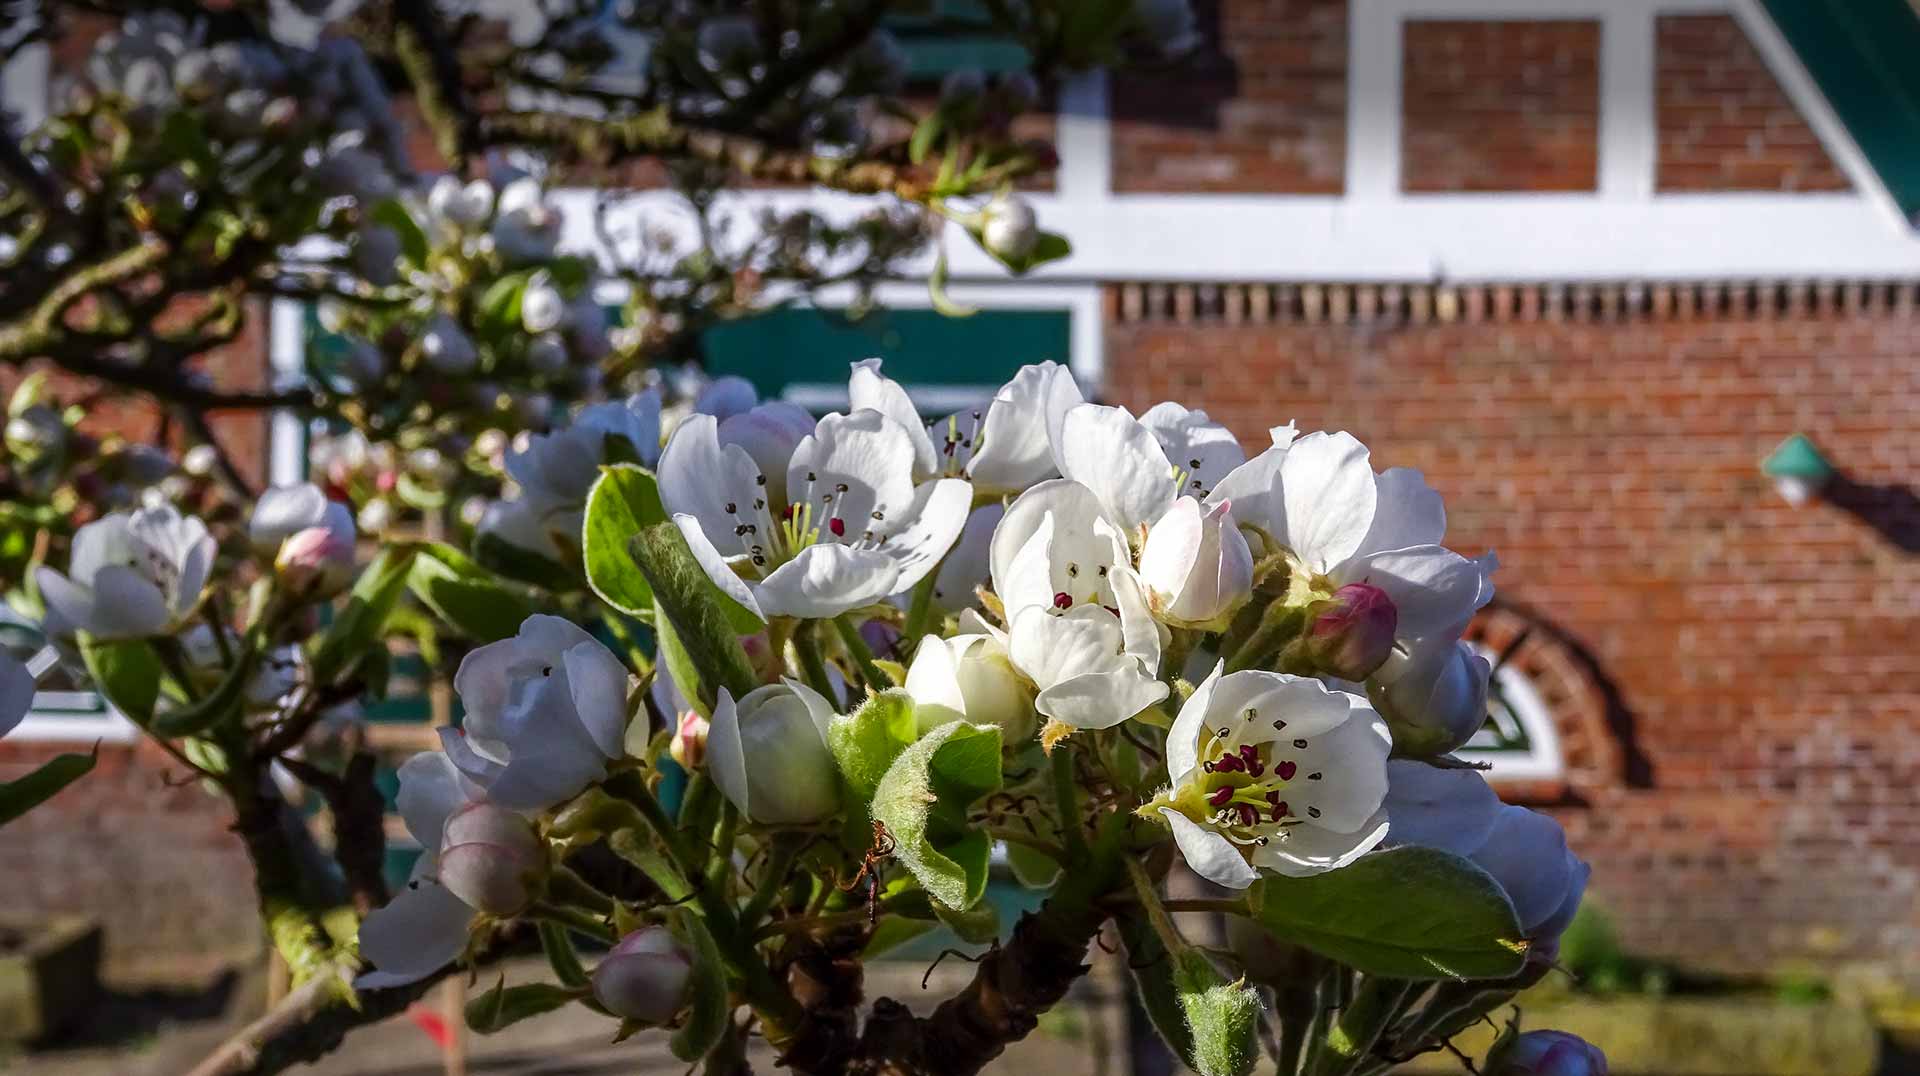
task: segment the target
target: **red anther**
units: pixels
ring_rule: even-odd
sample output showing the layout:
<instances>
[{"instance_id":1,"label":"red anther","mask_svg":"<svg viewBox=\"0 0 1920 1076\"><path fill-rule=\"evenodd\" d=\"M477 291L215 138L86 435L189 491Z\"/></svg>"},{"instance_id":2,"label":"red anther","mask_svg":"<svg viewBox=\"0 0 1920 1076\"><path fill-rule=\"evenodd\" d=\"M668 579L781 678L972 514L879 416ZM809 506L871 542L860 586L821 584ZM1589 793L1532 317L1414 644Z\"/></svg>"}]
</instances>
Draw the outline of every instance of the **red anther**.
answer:
<instances>
[{"instance_id":1,"label":"red anther","mask_svg":"<svg viewBox=\"0 0 1920 1076\"><path fill-rule=\"evenodd\" d=\"M1258 777L1263 774L1265 766L1260 760L1256 749L1251 745L1243 745L1239 750L1239 756L1249 774L1254 777Z\"/></svg>"},{"instance_id":2,"label":"red anther","mask_svg":"<svg viewBox=\"0 0 1920 1076\"><path fill-rule=\"evenodd\" d=\"M1070 607L1073 603L1071 596L1065 592L1057 592L1053 598L1053 604L1056 609L1064 610Z\"/></svg>"},{"instance_id":3,"label":"red anther","mask_svg":"<svg viewBox=\"0 0 1920 1076\"><path fill-rule=\"evenodd\" d=\"M1281 821L1289 815L1289 804L1283 800L1274 804L1271 814L1272 821L1277 822Z\"/></svg>"},{"instance_id":4,"label":"red anther","mask_svg":"<svg viewBox=\"0 0 1920 1076\"><path fill-rule=\"evenodd\" d=\"M845 530L844 522L841 518L835 517L828 521L829 529L834 536L839 537L844 536Z\"/></svg>"},{"instance_id":5,"label":"red anther","mask_svg":"<svg viewBox=\"0 0 1920 1076\"><path fill-rule=\"evenodd\" d=\"M1215 763L1216 770L1222 772L1243 772L1246 768L1238 757L1231 755L1225 755Z\"/></svg>"},{"instance_id":6,"label":"red anther","mask_svg":"<svg viewBox=\"0 0 1920 1076\"><path fill-rule=\"evenodd\" d=\"M1232 798L1235 790L1230 786L1223 786L1208 795L1209 804L1216 807L1225 806Z\"/></svg>"},{"instance_id":7,"label":"red anther","mask_svg":"<svg viewBox=\"0 0 1920 1076\"><path fill-rule=\"evenodd\" d=\"M1238 813L1241 825L1250 827L1258 823L1259 816L1256 810L1248 804L1236 804L1235 808Z\"/></svg>"},{"instance_id":8,"label":"red anther","mask_svg":"<svg viewBox=\"0 0 1920 1076\"><path fill-rule=\"evenodd\" d=\"M1276 766L1276 774L1282 781L1291 780L1297 772L1297 766L1295 762L1288 760L1279 762Z\"/></svg>"}]
</instances>

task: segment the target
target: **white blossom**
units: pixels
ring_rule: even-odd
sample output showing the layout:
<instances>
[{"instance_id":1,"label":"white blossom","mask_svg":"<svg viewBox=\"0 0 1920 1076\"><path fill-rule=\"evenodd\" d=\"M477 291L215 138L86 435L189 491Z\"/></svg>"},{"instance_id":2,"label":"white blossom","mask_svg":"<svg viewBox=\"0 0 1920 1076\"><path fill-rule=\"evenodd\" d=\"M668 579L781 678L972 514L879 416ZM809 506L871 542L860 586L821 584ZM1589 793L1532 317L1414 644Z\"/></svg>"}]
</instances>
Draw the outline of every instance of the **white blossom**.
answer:
<instances>
[{"instance_id":1,"label":"white blossom","mask_svg":"<svg viewBox=\"0 0 1920 1076\"><path fill-rule=\"evenodd\" d=\"M1069 369L1051 361L1024 366L986 402L930 424L921 421L905 390L882 373L880 359L869 359L854 364L848 390L852 408L878 410L909 430L914 446L914 471L917 482L938 476L969 478L979 494L1016 494L1058 473L1053 457L1052 440L1067 412L1084 400Z\"/></svg>"},{"instance_id":2,"label":"white blossom","mask_svg":"<svg viewBox=\"0 0 1920 1076\"><path fill-rule=\"evenodd\" d=\"M1492 663L1466 642L1441 642L1417 649L1409 658L1393 664L1391 680L1377 678L1367 691L1393 730L1398 754L1423 757L1445 754L1462 748L1486 722Z\"/></svg>"},{"instance_id":3,"label":"white blossom","mask_svg":"<svg viewBox=\"0 0 1920 1076\"><path fill-rule=\"evenodd\" d=\"M103 640L166 635L180 626L196 611L217 550L201 519L182 516L168 504L126 512L117 512L82 527L75 534L66 574L41 565L36 571L36 581L44 601L66 624Z\"/></svg>"},{"instance_id":4,"label":"white blossom","mask_svg":"<svg viewBox=\"0 0 1920 1076\"><path fill-rule=\"evenodd\" d=\"M735 700L727 689L721 687L713 712L707 740L708 772L721 790L745 817L766 825L804 825L822 821L839 811L840 799L838 771L826 744L827 728L833 713L831 703L806 686L785 678L781 683L762 686Z\"/></svg>"},{"instance_id":5,"label":"white blossom","mask_svg":"<svg viewBox=\"0 0 1920 1076\"><path fill-rule=\"evenodd\" d=\"M961 634L945 639L931 635L924 637L915 651L903 687L915 703L915 716L922 733L955 720L1001 727L1006 745L1017 745L1030 738L1035 730L1033 691L1012 664L1003 640L989 634Z\"/></svg>"},{"instance_id":6,"label":"white blossom","mask_svg":"<svg viewBox=\"0 0 1920 1076\"><path fill-rule=\"evenodd\" d=\"M1223 501L1203 509L1197 501L1182 496L1151 526L1139 557L1139 574L1157 614L1168 623L1197 626L1219 625L1252 596L1253 562L1246 540L1232 518L1230 502Z\"/></svg>"},{"instance_id":7,"label":"white blossom","mask_svg":"<svg viewBox=\"0 0 1920 1076\"><path fill-rule=\"evenodd\" d=\"M1315 679L1261 671L1225 674L1217 667L1184 704L1168 735L1166 761L1172 786L1140 810L1142 815L1164 819L1189 865L1206 879L1231 888L1246 888L1264 872L1306 877L1347 865L1380 843L1389 829L1382 803L1388 791L1387 763L1390 741L1384 724L1361 697L1333 690Z\"/></svg>"},{"instance_id":8,"label":"white blossom","mask_svg":"<svg viewBox=\"0 0 1920 1076\"><path fill-rule=\"evenodd\" d=\"M31 708L36 692L35 678L23 663L9 654L0 653L0 738L4 737L17 726Z\"/></svg>"}]
</instances>

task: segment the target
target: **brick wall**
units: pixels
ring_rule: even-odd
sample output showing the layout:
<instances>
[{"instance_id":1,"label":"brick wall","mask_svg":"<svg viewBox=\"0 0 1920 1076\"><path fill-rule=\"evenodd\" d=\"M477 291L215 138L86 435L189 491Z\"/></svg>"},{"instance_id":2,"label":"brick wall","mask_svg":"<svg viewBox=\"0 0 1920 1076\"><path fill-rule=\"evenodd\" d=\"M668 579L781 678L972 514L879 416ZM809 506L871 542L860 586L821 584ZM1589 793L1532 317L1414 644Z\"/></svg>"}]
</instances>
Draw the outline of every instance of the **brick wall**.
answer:
<instances>
[{"instance_id":1,"label":"brick wall","mask_svg":"<svg viewBox=\"0 0 1920 1076\"><path fill-rule=\"evenodd\" d=\"M1595 21L1501 21L1413 20L1405 24L1403 63L1402 186L1409 192L1508 191L1581 191L1594 189L1597 181L1599 23Z\"/></svg>"},{"instance_id":2,"label":"brick wall","mask_svg":"<svg viewBox=\"0 0 1920 1076\"><path fill-rule=\"evenodd\" d=\"M200 979L261 951L262 941L252 896L252 875L238 840L229 830L231 811L196 784L180 782L180 769L151 744L101 746L95 769L49 802L0 829L0 876L7 879L7 915L78 914L97 918L105 927L107 972L118 981ZM0 744L0 780L13 780L59 753L87 750L90 745L51 745L11 740Z\"/></svg>"},{"instance_id":3,"label":"brick wall","mask_svg":"<svg viewBox=\"0 0 1920 1076\"><path fill-rule=\"evenodd\" d=\"M1532 611L1592 657L1619 710L1606 758L1636 757L1635 782L1617 765L1579 765L1556 810L1594 869L1594 898L1617 918L1631 947L1731 970L1893 959L1920 944L1920 663L1912 644L1913 610L1920 599L1920 507L1911 485L1919 472L1920 324L1907 314L1700 321L1339 326L1126 324L1113 326L1107 344L1109 397L1137 409L1167 397L1205 408L1254 444L1276 420L1352 431L1376 446L1375 464L1419 466L1448 498L1451 543L1464 551L1499 550L1501 598ZM1794 430L1807 430L1848 477L1831 502L1794 510L1769 488L1756 461Z\"/></svg>"},{"instance_id":4,"label":"brick wall","mask_svg":"<svg viewBox=\"0 0 1920 1076\"><path fill-rule=\"evenodd\" d=\"M1113 189L1125 192L1191 192L1338 193L1343 190L1346 126L1347 6L1344 0L1201 0L1196 5L1200 29L1208 41L1188 63L1168 72L1125 72L1112 79Z\"/></svg>"},{"instance_id":5,"label":"brick wall","mask_svg":"<svg viewBox=\"0 0 1920 1076\"><path fill-rule=\"evenodd\" d=\"M1791 102L1738 23L1727 15L1660 16L1657 23L1658 190L1669 191L1748 190L1822 191L1850 189L1849 183Z\"/></svg>"}]
</instances>

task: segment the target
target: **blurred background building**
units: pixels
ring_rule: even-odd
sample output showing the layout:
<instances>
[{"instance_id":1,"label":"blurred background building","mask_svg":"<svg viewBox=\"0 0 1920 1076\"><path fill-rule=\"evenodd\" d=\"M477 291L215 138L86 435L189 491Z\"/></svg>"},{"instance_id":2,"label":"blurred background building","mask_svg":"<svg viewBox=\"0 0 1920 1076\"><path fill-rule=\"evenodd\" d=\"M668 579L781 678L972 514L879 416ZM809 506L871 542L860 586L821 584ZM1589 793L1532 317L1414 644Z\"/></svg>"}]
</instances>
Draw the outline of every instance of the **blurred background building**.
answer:
<instances>
[{"instance_id":1,"label":"blurred background building","mask_svg":"<svg viewBox=\"0 0 1920 1076\"><path fill-rule=\"evenodd\" d=\"M1920 933L1920 559L1920 234L1920 18L1906 0L1209 0L1198 5L1202 41L1185 65L1123 78L1092 72L1058 88L1049 117L1061 164L1032 196L1044 225L1071 237L1075 255L1027 280L1009 281L966 243L953 243L953 298L980 311L959 321L935 313L919 280L883 286L884 311L850 324L831 311L787 310L717 329L706 342L710 366L822 411L843 403L847 362L879 353L931 415L982 397L1025 361L1067 361L1095 397L1139 410L1169 396L1205 409L1257 448L1275 423L1349 430L1376 447L1375 466L1417 466L1448 499L1453 547L1500 554L1500 597L1475 629L1501 670L1481 753L1508 798L1554 811L1594 868L1592 895L1632 951L1693 968L1754 974L1804 967L1870 984L1910 978ZM106 922L109 966L127 973L211 971L258 952L246 867L214 799L163 780L164 762L86 695L46 696L40 713L0 748L0 773L103 738L101 769L0 835L0 870L17 911L91 913ZM261 312L221 374L261 384L299 369L313 319L285 304ZM259 476L292 481L305 467L299 422L240 417L222 428ZM911 19L899 28L929 89L955 67L1022 66L1020 51L990 40L915 39ZM87 41L63 39L7 71L7 104L27 113L84 60ZM401 727L431 714L423 693L375 715ZM749 201L844 203L803 191L760 190ZM1796 504L1775 488L1784 474L1819 494Z\"/></svg>"}]
</instances>

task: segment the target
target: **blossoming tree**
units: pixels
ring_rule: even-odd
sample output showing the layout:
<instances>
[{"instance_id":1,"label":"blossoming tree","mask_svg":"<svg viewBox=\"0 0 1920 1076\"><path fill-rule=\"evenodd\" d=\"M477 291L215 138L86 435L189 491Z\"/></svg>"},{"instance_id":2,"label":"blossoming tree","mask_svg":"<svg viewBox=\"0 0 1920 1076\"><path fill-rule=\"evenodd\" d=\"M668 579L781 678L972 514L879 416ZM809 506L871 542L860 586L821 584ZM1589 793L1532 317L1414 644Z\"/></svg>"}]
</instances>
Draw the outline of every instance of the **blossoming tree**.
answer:
<instances>
[{"instance_id":1,"label":"blossoming tree","mask_svg":"<svg viewBox=\"0 0 1920 1076\"><path fill-rule=\"evenodd\" d=\"M880 24L885 3L366 6L329 34L296 37L297 12L241 3L135 11L98 47L83 89L8 151L0 359L41 360L156 402L200 444L182 460L92 432L37 379L17 390L7 426L11 596L45 627L51 661L74 669L235 812L267 932L297 984L286 1000L206 1060L200 1073L267 1072L318 1056L449 975L520 951L544 953L549 979L481 993L466 1014L483 1033L570 1004L604 1015L610 1035L664 1034L675 1055L715 1073L743 1072L752 1036L803 1073L976 1073L1069 991L1103 931L1123 943L1142 1006L1180 1059L1207 1076L1250 1072L1264 1047L1289 1076L1376 1074L1484 1019L1549 970L1588 876L1551 818L1501 803L1477 771L1451 756L1484 721L1489 665L1460 636L1491 595L1494 563L1448 550L1441 497L1414 470L1377 470L1351 435L1277 427L1255 455L1204 413L1166 402L1139 415L1089 401L1064 367L1037 362L974 407L927 422L877 359L853 364L846 412L816 416L732 379L661 375L711 321L765 305L744 279L869 283L922 241L921 215L950 217L1016 273L1066 251L1009 189L1049 155L1006 127L1055 73L1191 38L1184 5L1086 0L986 5L996 28L1027 46L1040 80L957 77L919 114L896 100L901 62ZM553 169L662 159L705 221L693 251L571 249L544 180L484 152L539 148ZM372 757L337 732L387 681L390 635L434 639L465 716L401 769L396 809L423 852L404 885L389 885ZM300 386L240 392L197 370L262 294L312 298L335 336ZM290 406L351 432L311 483L255 492L217 450L209 409ZM897 202L848 222L774 217L730 247L709 224L713 190L757 179L804 180ZM966 986L928 1012L864 993L865 961L930 930L991 946ZM1598 1073L1605 1060L1578 1038L1511 1027L1487 1061L1499 1073ZM403 79L454 171L415 177L385 93ZM90 760L74 755L0 788L0 824L84 777ZM0 661L0 735L26 710L49 661ZM1010 925L983 898L997 857L1044 902ZM408 537L399 515L457 505L455 542ZM1225 915L1232 949L1196 946L1172 919L1182 911ZM289 781L326 802L326 853L287 809ZM1215 899L1168 899L1165 880L1183 866L1218 888ZM608 283L627 289L618 319L598 299Z\"/></svg>"}]
</instances>

